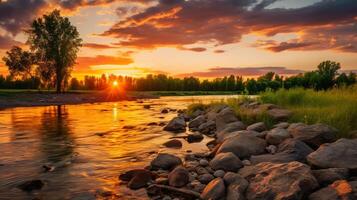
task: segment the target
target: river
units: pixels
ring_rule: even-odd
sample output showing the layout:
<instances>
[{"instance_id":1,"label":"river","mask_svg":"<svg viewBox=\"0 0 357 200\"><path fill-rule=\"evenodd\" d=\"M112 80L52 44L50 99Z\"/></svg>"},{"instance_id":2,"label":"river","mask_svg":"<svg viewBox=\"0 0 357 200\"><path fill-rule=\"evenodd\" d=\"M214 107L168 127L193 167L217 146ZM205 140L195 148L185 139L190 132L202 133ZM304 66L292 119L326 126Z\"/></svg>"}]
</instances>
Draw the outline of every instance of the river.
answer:
<instances>
[{"instance_id":1,"label":"river","mask_svg":"<svg viewBox=\"0 0 357 200\"><path fill-rule=\"evenodd\" d=\"M222 99L233 96L187 96L185 97L162 97L158 99L149 99L141 101L126 101L102 103L58 106L34 107L25 107L0 110L0 199L56 199L60 200L67 199L85 200L94 199L106 199L101 194L109 191L118 199L148 199L144 189L132 191L119 182L118 175L130 169L146 167L158 152L167 152L182 156L189 150L196 152L208 150L205 143L211 139L205 138L202 142L189 144L183 140L183 147L179 149L170 149L162 147L163 143L176 134L163 131L163 127L159 125L147 125L152 122L167 122L178 114L172 111L166 114L161 113L162 108L183 109L188 105L195 102L208 102ZM32 179L42 179L46 185L40 190L25 192L17 188L19 184ZM45 172L43 165L53 167L50 171ZM144 105L150 105L151 109L144 109Z\"/></svg>"}]
</instances>

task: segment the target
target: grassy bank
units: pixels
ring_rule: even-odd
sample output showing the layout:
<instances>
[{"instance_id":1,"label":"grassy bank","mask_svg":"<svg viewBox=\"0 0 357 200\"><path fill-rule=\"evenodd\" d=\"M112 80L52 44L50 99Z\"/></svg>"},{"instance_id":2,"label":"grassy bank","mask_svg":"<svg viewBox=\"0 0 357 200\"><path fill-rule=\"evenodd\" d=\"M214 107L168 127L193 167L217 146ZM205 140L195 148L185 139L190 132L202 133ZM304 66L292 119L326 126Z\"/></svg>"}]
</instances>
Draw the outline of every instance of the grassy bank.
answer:
<instances>
[{"instance_id":1,"label":"grassy bank","mask_svg":"<svg viewBox=\"0 0 357 200\"><path fill-rule=\"evenodd\" d=\"M349 88L335 89L324 91L317 91L301 89L281 90L274 92L266 92L261 94L257 99L263 103L270 103L275 104L293 111L293 115L289 121L290 122L302 122L307 124L324 123L336 127L339 131L338 137L357 137L357 85ZM189 106L188 112L192 112L197 109L205 109L220 105L228 105L233 108L237 115L244 123L249 124L256 122L262 121L266 123L269 128L275 123L264 112L259 114L251 112L253 111L239 106L240 103L249 99L248 97L242 97L240 98L233 98L225 101L213 102L209 104L196 103Z\"/></svg>"},{"instance_id":2,"label":"grassy bank","mask_svg":"<svg viewBox=\"0 0 357 200\"><path fill-rule=\"evenodd\" d=\"M321 91L317 92L312 90L297 89L287 90L280 90L276 92L266 92L261 95L260 100L265 103L273 103L289 109L294 112L293 116L290 121L295 122L303 122L308 124L319 123L325 123L335 127L340 130L339 137L356 137L356 133L351 132L357 130L357 86L355 86L350 88L336 89L325 91Z\"/></svg>"}]
</instances>

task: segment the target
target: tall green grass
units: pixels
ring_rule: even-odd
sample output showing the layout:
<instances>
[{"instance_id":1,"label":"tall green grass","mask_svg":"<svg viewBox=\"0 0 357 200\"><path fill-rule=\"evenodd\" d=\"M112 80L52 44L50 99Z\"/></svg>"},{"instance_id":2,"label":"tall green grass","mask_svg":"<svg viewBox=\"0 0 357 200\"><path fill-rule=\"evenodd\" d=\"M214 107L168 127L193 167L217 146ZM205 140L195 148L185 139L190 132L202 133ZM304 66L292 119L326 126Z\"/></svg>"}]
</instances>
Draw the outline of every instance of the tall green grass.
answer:
<instances>
[{"instance_id":1,"label":"tall green grass","mask_svg":"<svg viewBox=\"0 0 357 200\"><path fill-rule=\"evenodd\" d=\"M353 87L345 88L338 88L326 91L318 91L300 89L282 90L275 92L266 92L260 95L260 100L265 103L273 103L293 111L294 114L290 120L292 122L303 122L308 124L319 123L324 123L336 127L339 131L339 137L357 137L356 133L357 127L357 84Z\"/></svg>"}]
</instances>

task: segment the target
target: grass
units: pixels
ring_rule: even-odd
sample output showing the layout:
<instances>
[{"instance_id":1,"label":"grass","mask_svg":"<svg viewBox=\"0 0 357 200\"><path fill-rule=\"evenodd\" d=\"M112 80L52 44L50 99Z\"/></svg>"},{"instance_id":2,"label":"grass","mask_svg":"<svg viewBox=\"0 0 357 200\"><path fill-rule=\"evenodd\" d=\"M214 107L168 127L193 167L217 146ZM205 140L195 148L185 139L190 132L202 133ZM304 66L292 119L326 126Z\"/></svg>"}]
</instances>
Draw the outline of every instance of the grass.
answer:
<instances>
[{"instance_id":1,"label":"grass","mask_svg":"<svg viewBox=\"0 0 357 200\"><path fill-rule=\"evenodd\" d=\"M345 88L338 88L326 91L317 91L301 89L281 90L274 92L267 92L263 93L258 97L258 101L265 103L270 103L275 104L293 111L293 115L288 122L302 122L307 124L322 123L327 124L336 128L339 130L338 137L355 138L357 137L357 84L353 87ZM197 103L193 104L188 107L188 113L191 113L198 109L205 109L219 105L226 105L230 106L244 123L249 125L253 123L262 121L270 128L276 123L265 113L255 113L250 109L241 108L240 104L245 101L251 101L252 97L245 97L243 96L239 98L231 98L224 101L212 102L208 104Z\"/></svg>"},{"instance_id":2,"label":"grass","mask_svg":"<svg viewBox=\"0 0 357 200\"><path fill-rule=\"evenodd\" d=\"M285 90L280 90L276 92L267 92L260 95L260 100L265 103L273 103L293 111L294 114L290 120L292 122L303 122L307 124L324 123L333 126L339 130L339 137L350 137L348 138L356 137L357 123L357 84L353 87L347 88L334 89L326 91L321 91L317 92L312 90L297 89Z\"/></svg>"}]
</instances>

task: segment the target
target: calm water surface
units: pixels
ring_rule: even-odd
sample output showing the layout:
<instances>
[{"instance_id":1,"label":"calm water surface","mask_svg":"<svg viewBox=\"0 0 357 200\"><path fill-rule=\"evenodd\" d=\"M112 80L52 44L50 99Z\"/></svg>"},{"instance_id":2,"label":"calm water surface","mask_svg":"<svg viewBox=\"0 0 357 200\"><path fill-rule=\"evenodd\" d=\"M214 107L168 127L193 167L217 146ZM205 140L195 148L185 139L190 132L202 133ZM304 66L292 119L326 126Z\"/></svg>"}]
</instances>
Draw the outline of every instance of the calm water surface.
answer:
<instances>
[{"instance_id":1,"label":"calm water surface","mask_svg":"<svg viewBox=\"0 0 357 200\"><path fill-rule=\"evenodd\" d=\"M190 97L165 97L158 99L144 100L144 102L128 101L93 104L20 108L0 110L0 199L85 199L108 199L97 194L110 191L120 199L147 199L144 189L133 192L128 189L118 181L118 175L127 170L146 166L155 157L158 152L169 152L183 157L186 150L201 151L206 151L205 143L210 139L205 137L204 142L189 144L183 140L183 149L167 149L160 145L176 134L163 131L161 126L147 126L152 122L167 122L178 113L172 112L165 114L161 114L162 108L181 109L194 102L207 102L227 98L227 96L192 96ZM45 186L40 190L29 193L21 191L17 186L25 181L34 179L40 179L45 181ZM56 166L52 172L44 172L43 165ZM145 104L150 104L152 109L142 109Z\"/></svg>"}]
</instances>

